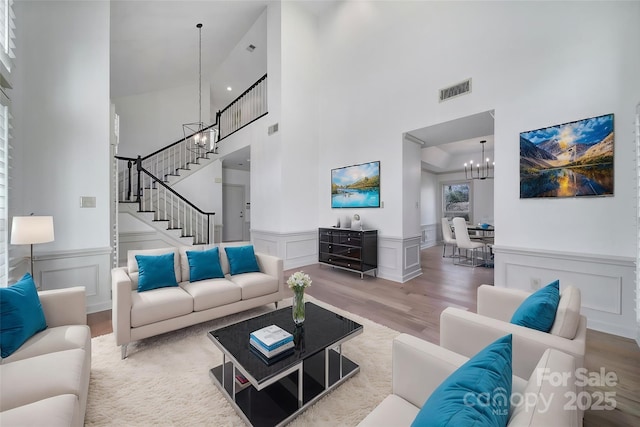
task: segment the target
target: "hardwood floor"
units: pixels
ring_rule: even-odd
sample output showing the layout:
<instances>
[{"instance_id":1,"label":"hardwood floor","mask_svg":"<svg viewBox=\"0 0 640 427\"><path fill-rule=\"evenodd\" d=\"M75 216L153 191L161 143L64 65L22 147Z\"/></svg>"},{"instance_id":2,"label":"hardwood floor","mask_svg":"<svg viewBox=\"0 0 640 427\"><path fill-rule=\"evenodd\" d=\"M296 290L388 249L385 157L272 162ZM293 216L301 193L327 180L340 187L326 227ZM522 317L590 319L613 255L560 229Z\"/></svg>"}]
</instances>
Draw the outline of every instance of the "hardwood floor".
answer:
<instances>
[{"instance_id":1,"label":"hardwood floor","mask_svg":"<svg viewBox=\"0 0 640 427\"><path fill-rule=\"evenodd\" d=\"M366 276L361 280L358 274L315 264L301 269L312 276L313 284L307 291L312 296L337 307L367 318L396 330L414 335L434 343L439 343L439 316L446 307L453 306L476 312L476 289L482 284L493 284L493 269L479 267L473 268L453 265L451 259L442 257L442 247L438 246L421 251L422 275L403 284ZM589 398L605 391L615 392L616 409L611 411L589 410L585 412L584 427L640 426L640 350L635 341L588 329L587 338L587 354L585 362L588 372L599 372L601 368L616 373L618 380L615 387L589 387L585 389ZM111 332L111 311L88 315L88 321L94 337ZM300 268L284 272L286 277Z\"/></svg>"}]
</instances>

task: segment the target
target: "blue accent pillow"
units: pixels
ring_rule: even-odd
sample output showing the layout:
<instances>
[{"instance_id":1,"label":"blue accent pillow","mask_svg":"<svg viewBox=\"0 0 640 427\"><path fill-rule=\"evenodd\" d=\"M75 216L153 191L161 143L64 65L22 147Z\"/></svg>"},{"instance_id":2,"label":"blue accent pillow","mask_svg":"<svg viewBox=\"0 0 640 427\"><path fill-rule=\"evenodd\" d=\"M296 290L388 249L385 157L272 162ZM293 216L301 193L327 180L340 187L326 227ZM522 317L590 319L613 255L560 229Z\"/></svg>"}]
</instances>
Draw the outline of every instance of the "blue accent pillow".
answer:
<instances>
[{"instance_id":1,"label":"blue accent pillow","mask_svg":"<svg viewBox=\"0 0 640 427\"><path fill-rule=\"evenodd\" d=\"M140 255L135 255L138 265L139 272L138 285L138 292L142 292L165 287L177 287L178 285L175 274L174 265L174 253L154 256Z\"/></svg>"},{"instance_id":2,"label":"blue accent pillow","mask_svg":"<svg viewBox=\"0 0 640 427\"><path fill-rule=\"evenodd\" d=\"M427 400L412 423L412 427L427 426L431 427L446 426L506 426L509 418L510 402L512 387L512 335L507 335L497 340L482 350L454 372L438 386Z\"/></svg>"},{"instance_id":3,"label":"blue accent pillow","mask_svg":"<svg viewBox=\"0 0 640 427\"><path fill-rule=\"evenodd\" d=\"M11 286L0 288L0 345L2 358L8 357L30 338L37 333L47 328L45 317L39 298L36 286L31 275L27 273L15 284Z\"/></svg>"},{"instance_id":4,"label":"blue accent pillow","mask_svg":"<svg viewBox=\"0 0 640 427\"><path fill-rule=\"evenodd\" d=\"M187 251L186 254L188 259L190 276L190 282L193 282L207 279L224 278L224 274L221 267L219 257L219 247L215 247L209 250L199 251Z\"/></svg>"},{"instance_id":5,"label":"blue accent pillow","mask_svg":"<svg viewBox=\"0 0 640 427\"><path fill-rule=\"evenodd\" d=\"M254 247L251 245L246 246L225 247L225 251L230 265L230 274L233 275L254 272L260 272L260 271L254 251Z\"/></svg>"},{"instance_id":6,"label":"blue accent pillow","mask_svg":"<svg viewBox=\"0 0 640 427\"><path fill-rule=\"evenodd\" d=\"M559 281L556 280L527 297L518 308L512 317L511 323L545 332L549 332L553 325L558 307L560 298L559 289Z\"/></svg>"}]
</instances>

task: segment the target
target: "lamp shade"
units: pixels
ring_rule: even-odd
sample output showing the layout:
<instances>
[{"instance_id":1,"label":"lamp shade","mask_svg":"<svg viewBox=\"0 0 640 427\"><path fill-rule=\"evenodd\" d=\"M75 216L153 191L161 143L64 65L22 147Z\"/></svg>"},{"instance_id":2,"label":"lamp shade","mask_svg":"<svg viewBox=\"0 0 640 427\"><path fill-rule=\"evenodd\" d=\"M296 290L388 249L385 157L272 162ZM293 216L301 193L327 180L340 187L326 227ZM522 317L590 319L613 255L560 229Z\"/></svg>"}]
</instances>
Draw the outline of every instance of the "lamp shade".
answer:
<instances>
[{"instance_id":1,"label":"lamp shade","mask_svg":"<svg viewBox=\"0 0 640 427\"><path fill-rule=\"evenodd\" d=\"M54 241L54 237L53 216L15 216L13 218L11 236L11 244L34 244L45 243Z\"/></svg>"}]
</instances>

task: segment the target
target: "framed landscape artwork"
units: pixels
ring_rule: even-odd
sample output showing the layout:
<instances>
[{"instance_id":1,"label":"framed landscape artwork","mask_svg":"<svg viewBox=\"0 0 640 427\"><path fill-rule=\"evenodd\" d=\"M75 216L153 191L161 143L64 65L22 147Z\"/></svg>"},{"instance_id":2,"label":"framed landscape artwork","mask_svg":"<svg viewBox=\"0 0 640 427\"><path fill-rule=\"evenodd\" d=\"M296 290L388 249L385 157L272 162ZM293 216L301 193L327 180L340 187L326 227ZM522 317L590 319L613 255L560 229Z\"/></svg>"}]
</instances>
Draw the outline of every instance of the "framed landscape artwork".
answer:
<instances>
[{"instance_id":1,"label":"framed landscape artwork","mask_svg":"<svg viewBox=\"0 0 640 427\"><path fill-rule=\"evenodd\" d=\"M611 196L614 191L614 114L600 116L535 130L520 133L520 198Z\"/></svg>"},{"instance_id":2,"label":"framed landscape artwork","mask_svg":"<svg viewBox=\"0 0 640 427\"><path fill-rule=\"evenodd\" d=\"M367 163L333 169L331 172L331 208L380 208L380 161L375 161Z\"/></svg>"}]
</instances>

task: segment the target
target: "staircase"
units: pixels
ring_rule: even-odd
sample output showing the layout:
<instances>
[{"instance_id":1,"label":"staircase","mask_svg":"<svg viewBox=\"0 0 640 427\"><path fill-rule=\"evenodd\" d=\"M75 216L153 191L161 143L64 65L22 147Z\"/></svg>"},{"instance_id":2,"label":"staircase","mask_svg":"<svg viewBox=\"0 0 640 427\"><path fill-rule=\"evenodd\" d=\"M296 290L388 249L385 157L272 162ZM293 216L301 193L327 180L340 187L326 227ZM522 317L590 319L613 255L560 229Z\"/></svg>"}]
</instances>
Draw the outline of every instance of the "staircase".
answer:
<instances>
[{"instance_id":1,"label":"staircase","mask_svg":"<svg viewBox=\"0 0 640 427\"><path fill-rule=\"evenodd\" d=\"M218 158L218 146L225 138L267 114L267 76L265 75L226 107L216 114L216 122L204 129L209 133L207 140L210 144L203 146L194 144L192 134L146 156L134 158L115 156L115 172L117 179L117 196L119 212L128 212L141 221L184 245L199 245L213 242L214 212L205 212L172 188L175 184ZM118 241L117 230L113 240Z\"/></svg>"}]
</instances>

